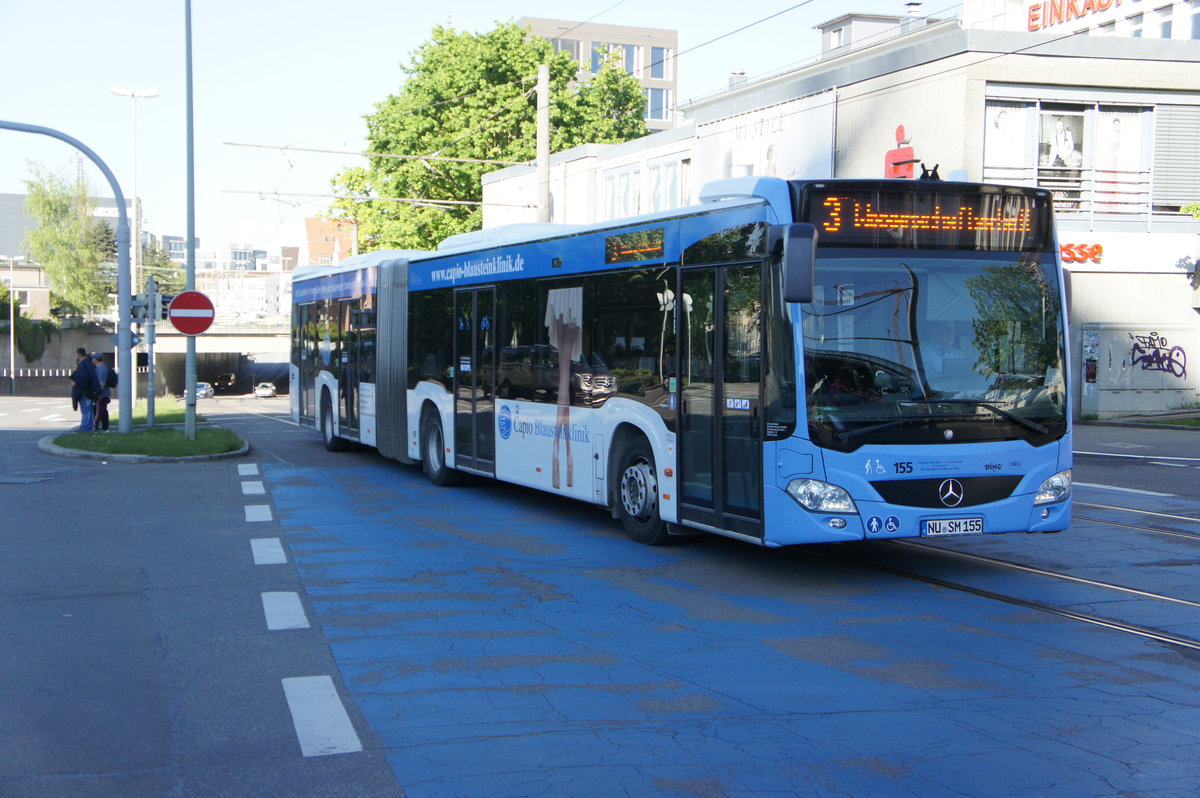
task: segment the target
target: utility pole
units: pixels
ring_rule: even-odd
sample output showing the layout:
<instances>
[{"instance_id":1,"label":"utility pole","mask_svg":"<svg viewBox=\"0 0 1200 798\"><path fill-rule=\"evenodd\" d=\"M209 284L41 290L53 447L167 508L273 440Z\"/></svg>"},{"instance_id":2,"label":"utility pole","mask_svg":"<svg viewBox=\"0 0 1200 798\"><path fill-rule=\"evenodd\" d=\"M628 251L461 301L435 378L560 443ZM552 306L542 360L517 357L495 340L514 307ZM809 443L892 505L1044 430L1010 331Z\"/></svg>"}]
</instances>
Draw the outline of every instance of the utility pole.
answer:
<instances>
[{"instance_id":1,"label":"utility pole","mask_svg":"<svg viewBox=\"0 0 1200 798\"><path fill-rule=\"evenodd\" d=\"M550 222L550 171L549 167L550 149L550 107L549 66L544 64L539 66L537 74L536 163L536 172L538 188L538 222Z\"/></svg>"}]
</instances>

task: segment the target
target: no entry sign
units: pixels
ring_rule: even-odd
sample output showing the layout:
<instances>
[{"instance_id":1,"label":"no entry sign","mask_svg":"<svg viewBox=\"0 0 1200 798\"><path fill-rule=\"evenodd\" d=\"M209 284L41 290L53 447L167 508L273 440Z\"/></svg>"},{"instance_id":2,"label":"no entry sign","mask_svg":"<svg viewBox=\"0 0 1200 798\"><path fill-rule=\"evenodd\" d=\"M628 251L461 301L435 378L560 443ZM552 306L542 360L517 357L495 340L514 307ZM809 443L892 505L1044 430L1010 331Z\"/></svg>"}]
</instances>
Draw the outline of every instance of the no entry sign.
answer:
<instances>
[{"instance_id":1,"label":"no entry sign","mask_svg":"<svg viewBox=\"0 0 1200 798\"><path fill-rule=\"evenodd\" d=\"M171 302L168 309L168 319L179 333L187 335L197 335L206 331L213 323L215 312L213 303L205 294L192 290L178 293Z\"/></svg>"}]
</instances>

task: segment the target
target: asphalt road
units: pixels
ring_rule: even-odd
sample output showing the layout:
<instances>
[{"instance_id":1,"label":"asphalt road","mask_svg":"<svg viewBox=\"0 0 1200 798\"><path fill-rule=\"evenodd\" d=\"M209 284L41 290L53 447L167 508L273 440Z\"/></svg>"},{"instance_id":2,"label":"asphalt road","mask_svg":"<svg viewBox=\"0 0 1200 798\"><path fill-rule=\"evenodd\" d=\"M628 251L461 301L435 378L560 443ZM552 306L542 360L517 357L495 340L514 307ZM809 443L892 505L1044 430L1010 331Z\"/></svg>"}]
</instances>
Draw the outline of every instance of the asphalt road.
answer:
<instances>
[{"instance_id":1,"label":"asphalt road","mask_svg":"<svg viewBox=\"0 0 1200 798\"><path fill-rule=\"evenodd\" d=\"M63 400L0 398L0 625L7 633L0 655L0 796L346 796L1121 795L1190 795L1200 775L1195 729L1200 728L1200 654L909 579L827 556L834 546L772 551L707 536L656 549L632 544L603 510L488 481L456 489L433 489L416 468L385 461L369 450L327 454L316 436L285 421L286 400L201 399L201 412L240 431L254 447L246 458L187 465L121 465L43 455L33 446L38 437L71 424ZM1085 426L1076 429L1078 501L1200 518L1200 432ZM1200 600L1193 564L1200 542L1082 522L1063 534L959 539L948 546ZM944 566L940 573L1002 591L1028 589L1073 608L1103 605L1083 585L1028 586L1029 578L965 565ZM1132 608L1142 622L1200 637L1196 610L1147 602Z\"/></svg>"}]
</instances>

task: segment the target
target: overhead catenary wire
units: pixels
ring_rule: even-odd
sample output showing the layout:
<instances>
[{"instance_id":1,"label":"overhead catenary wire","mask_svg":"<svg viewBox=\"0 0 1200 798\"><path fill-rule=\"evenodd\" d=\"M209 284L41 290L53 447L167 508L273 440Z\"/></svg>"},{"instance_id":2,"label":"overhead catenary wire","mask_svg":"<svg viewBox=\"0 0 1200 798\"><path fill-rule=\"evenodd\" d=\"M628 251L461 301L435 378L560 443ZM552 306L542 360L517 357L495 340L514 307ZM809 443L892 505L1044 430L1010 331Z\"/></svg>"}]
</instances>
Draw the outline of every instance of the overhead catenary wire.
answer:
<instances>
[{"instance_id":1,"label":"overhead catenary wire","mask_svg":"<svg viewBox=\"0 0 1200 798\"><path fill-rule=\"evenodd\" d=\"M530 208L535 206L524 204L516 204L461 200L428 199L424 198L344 195L292 192L273 192L246 190L225 189L224 193L257 195L261 198L283 198L288 197L344 200L356 202L386 201L403 202L420 205L477 206L487 206L521 208Z\"/></svg>"},{"instance_id":2,"label":"overhead catenary wire","mask_svg":"<svg viewBox=\"0 0 1200 798\"><path fill-rule=\"evenodd\" d=\"M288 145L270 145L234 142L222 142L227 146L232 146L278 150L282 152L287 151L342 155L352 155L371 158L384 158L414 160L427 160L472 163L484 163L507 166L516 165L528 165L532 161L511 161L491 159L460 158L444 156L395 154L364 151L345 151L329 149L295 147Z\"/></svg>"}]
</instances>

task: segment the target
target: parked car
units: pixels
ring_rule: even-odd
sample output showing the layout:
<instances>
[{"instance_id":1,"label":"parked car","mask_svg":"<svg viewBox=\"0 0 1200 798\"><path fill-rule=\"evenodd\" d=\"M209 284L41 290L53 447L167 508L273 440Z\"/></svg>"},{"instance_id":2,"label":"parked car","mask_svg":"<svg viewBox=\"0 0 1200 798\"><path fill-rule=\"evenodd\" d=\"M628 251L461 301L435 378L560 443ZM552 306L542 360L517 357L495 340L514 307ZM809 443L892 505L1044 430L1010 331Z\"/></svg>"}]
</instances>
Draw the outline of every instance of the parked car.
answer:
<instances>
[{"instance_id":1,"label":"parked car","mask_svg":"<svg viewBox=\"0 0 1200 798\"><path fill-rule=\"evenodd\" d=\"M255 386L254 391L255 398L270 398L276 396L276 389L273 383L263 382Z\"/></svg>"},{"instance_id":2,"label":"parked car","mask_svg":"<svg viewBox=\"0 0 1200 798\"><path fill-rule=\"evenodd\" d=\"M226 393L230 393L234 390L237 376L233 373L224 373L218 375L213 382L213 387L216 392Z\"/></svg>"}]
</instances>

